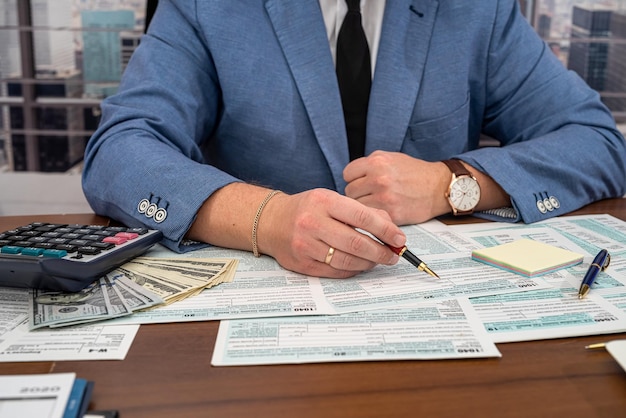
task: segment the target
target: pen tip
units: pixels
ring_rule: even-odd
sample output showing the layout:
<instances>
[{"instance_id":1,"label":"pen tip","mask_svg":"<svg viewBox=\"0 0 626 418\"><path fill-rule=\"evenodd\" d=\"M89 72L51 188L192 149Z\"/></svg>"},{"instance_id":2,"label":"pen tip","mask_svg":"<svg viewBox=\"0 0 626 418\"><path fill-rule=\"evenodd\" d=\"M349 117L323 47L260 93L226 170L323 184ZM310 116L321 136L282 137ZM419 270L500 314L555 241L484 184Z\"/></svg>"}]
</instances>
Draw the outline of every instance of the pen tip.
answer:
<instances>
[{"instance_id":1,"label":"pen tip","mask_svg":"<svg viewBox=\"0 0 626 418\"><path fill-rule=\"evenodd\" d=\"M437 278L438 280L440 277L438 275L429 268L427 267L425 267L425 271L432 276Z\"/></svg>"}]
</instances>

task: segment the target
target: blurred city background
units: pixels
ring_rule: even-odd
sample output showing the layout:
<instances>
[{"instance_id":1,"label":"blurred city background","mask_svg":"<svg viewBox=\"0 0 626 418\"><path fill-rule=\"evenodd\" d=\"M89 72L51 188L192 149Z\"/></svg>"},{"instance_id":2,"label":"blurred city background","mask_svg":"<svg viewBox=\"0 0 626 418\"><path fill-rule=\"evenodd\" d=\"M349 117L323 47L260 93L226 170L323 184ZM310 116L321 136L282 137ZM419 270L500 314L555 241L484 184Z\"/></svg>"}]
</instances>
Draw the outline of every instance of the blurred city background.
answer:
<instances>
[{"instance_id":1,"label":"blurred city background","mask_svg":"<svg viewBox=\"0 0 626 418\"><path fill-rule=\"evenodd\" d=\"M150 0L3 0L0 4L0 172L80 173L85 143L98 124L100 100L116 91L121 75L132 53L139 43L156 1ZM597 90L623 129L626 123L626 0L586 1L580 0L521 0L521 7L526 17L566 67L576 72L593 88Z\"/></svg>"}]
</instances>

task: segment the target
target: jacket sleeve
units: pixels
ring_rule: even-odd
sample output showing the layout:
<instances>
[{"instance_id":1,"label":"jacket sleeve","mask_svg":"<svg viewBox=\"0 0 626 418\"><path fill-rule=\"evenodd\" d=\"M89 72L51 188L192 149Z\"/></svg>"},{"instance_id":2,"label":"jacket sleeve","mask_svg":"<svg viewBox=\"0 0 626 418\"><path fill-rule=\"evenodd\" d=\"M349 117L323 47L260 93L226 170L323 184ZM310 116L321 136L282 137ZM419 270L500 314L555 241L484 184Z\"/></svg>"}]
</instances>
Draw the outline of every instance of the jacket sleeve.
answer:
<instances>
[{"instance_id":1,"label":"jacket sleeve","mask_svg":"<svg viewBox=\"0 0 626 418\"><path fill-rule=\"evenodd\" d=\"M616 128L612 115L600 100L599 95L591 89L574 72L568 71L519 13L517 0L498 1L498 10L492 33L485 84L485 107L482 131L501 142L501 147L482 148L457 156L490 176L511 196L512 205L517 215L507 220L520 220L529 223L564 214L597 200L623 196L626 191L626 150L623 136ZM481 216L506 221L495 211Z\"/></svg>"},{"instance_id":2,"label":"jacket sleeve","mask_svg":"<svg viewBox=\"0 0 626 418\"><path fill-rule=\"evenodd\" d=\"M200 144L214 129L220 101L216 73L206 46L196 27L193 1L161 1L147 33L132 57L120 85L119 92L103 101L101 125L88 143L83 174L83 188L87 199L96 213L105 215L130 225L140 225L161 230L165 237L163 244L174 250L183 251L195 248L201 244L185 242L183 238L194 219L199 208L211 193L237 179L204 162Z\"/></svg>"}]
</instances>

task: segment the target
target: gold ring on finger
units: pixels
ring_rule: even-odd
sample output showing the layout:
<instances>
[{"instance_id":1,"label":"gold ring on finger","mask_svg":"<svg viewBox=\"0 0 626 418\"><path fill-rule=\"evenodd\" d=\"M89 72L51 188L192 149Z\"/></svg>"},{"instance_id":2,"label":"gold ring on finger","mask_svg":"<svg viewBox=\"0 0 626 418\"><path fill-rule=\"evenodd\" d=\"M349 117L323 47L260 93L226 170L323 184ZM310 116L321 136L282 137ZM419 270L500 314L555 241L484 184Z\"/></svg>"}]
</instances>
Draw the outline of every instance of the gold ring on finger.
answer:
<instances>
[{"instance_id":1,"label":"gold ring on finger","mask_svg":"<svg viewBox=\"0 0 626 418\"><path fill-rule=\"evenodd\" d=\"M324 261L325 264L330 265L331 262L334 255L335 250L333 247L329 247L329 249L325 258Z\"/></svg>"}]
</instances>

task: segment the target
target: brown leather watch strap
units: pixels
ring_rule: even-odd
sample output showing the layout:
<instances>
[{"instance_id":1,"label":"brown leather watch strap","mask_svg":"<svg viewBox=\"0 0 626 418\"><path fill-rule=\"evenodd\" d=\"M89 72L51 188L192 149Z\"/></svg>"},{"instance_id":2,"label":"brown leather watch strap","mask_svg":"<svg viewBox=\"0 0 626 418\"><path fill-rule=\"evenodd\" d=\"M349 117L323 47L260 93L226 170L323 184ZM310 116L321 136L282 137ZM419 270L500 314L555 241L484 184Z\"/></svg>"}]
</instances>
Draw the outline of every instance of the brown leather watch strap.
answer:
<instances>
[{"instance_id":1,"label":"brown leather watch strap","mask_svg":"<svg viewBox=\"0 0 626 418\"><path fill-rule=\"evenodd\" d=\"M456 177L463 175L471 176L471 174L460 161L461 160L455 159L450 159L448 160L443 160L442 162L448 166L448 167L451 171Z\"/></svg>"}]
</instances>

